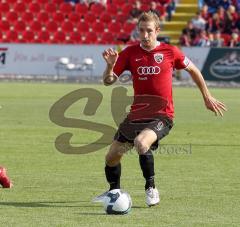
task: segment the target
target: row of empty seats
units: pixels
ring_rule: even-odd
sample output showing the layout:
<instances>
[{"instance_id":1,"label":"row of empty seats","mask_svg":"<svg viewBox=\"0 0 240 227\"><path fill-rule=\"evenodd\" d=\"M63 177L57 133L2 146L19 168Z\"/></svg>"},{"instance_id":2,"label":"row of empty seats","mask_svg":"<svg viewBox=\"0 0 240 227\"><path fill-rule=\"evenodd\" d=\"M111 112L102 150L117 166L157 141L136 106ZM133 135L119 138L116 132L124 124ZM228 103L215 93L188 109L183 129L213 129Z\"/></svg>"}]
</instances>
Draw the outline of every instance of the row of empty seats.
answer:
<instances>
[{"instance_id":1,"label":"row of empty seats","mask_svg":"<svg viewBox=\"0 0 240 227\"><path fill-rule=\"evenodd\" d=\"M101 43L121 43L128 39L132 30L135 28L136 24L128 21L129 13L132 8L132 3L136 0L132 1L118 0L120 1L113 0L111 4L107 4L106 9L103 5L95 3L90 7L85 4L79 4L73 5L60 0L54 0L50 1L44 0L34 1L26 0L22 1L16 0L11 0L4 2L0 2L0 42L10 42L55 43ZM143 4L143 10L149 10L149 5ZM159 10L164 10L159 4Z\"/></svg>"}]
</instances>

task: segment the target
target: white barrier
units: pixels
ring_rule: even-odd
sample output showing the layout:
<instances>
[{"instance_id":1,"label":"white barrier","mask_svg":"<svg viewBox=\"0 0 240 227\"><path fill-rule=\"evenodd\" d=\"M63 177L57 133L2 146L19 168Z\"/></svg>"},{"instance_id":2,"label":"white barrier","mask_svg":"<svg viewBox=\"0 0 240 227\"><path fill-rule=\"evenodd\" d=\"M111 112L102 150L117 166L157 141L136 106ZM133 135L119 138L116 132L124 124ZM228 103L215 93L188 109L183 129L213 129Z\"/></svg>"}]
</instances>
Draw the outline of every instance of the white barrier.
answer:
<instances>
[{"instance_id":1,"label":"white barrier","mask_svg":"<svg viewBox=\"0 0 240 227\"><path fill-rule=\"evenodd\" d=\"M111 46L107 45L53 45L31 44L8 44L2 43L0 46L0 74L3 75L9 74L26 75L56 75L57 71L55 67L60 57L68 57L72 62L77 64L82 62L84 58L92 58L94 63L94 67L91 72L85 71L74 72L79 76L84 75L101 76L104 69L105 65L104 61L101 55L104 49ZM71 74L70 70L68 74Z\"/></svg>"},{"instance_id":2,"label":"white barrier","mask_svg":"<svg viewBox=\"0 0 240 227\"><path fill-rule=\"evenodd\" d=\"M181 49L186 56L198 67L200 71L202 70L205 62L209 53L210 48L204 47L182 47ZM181 76L184 78L188 78L189 76L188 72L187 72L184 70L181 71Z\"/></svg>"}]
</instances>

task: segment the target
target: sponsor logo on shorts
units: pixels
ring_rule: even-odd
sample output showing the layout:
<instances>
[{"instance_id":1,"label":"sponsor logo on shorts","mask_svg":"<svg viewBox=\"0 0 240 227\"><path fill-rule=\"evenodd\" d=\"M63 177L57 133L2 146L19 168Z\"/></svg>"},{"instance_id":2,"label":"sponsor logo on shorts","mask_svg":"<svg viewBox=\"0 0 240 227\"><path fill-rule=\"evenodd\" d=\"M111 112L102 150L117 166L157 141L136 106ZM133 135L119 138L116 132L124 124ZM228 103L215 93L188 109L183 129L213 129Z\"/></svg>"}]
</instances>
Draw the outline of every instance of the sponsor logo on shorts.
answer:
<instances>
[{"instance_id":1,"label":"sponsor logo on shorts","mask_svg":"<svg viewBox=\"0 0 240 227\"><path fill-rule=\"evenodd\" d=\"M161 121L160 120L155 128L157 131L161 131L163 129L164 125L165 124Z\"/></svg>"}]
</instances>

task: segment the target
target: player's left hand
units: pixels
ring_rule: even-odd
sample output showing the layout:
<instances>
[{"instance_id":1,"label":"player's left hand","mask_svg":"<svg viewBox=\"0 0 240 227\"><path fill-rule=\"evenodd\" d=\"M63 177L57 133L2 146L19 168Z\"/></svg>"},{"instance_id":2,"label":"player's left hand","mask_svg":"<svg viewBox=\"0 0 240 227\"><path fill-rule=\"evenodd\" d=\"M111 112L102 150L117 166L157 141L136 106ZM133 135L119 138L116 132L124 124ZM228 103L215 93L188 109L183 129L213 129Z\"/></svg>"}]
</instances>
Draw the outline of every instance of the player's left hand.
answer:
<instances>
[{"instance_id":1,"label":"player's left hand","mask_svg":"<svg viewBox=\"0 0 240 227\"><path fill-rule=\"evenodd\" d=\"M221 102L214 98L215 97L210 96L204 99L206 108L210 110L215 113L216 116L221 115L219 116L223 116L223 111L227 111L227 109L224 103Z\"/></svg>"}]
</instances>

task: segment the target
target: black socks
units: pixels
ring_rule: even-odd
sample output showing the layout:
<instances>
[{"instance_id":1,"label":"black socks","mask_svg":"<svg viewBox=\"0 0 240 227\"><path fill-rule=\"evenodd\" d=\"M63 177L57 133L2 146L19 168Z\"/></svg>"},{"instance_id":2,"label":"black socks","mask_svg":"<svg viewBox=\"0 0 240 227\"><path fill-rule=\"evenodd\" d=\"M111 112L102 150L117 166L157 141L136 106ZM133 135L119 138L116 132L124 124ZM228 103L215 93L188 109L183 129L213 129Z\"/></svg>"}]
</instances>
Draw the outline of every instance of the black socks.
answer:
<instances>
[{"instance_id":1,"label":"black socks","mask_svg":"<svg viewBox=\"0 0 240 227\"><path fill-rule=\"evenodd\" d=\"M151 187L155 188L154 177L155 173L154 172L154 158L152 153L151 150L148 150L145 154L141 155L139 155L139 161L143 174L144 177L146 181L145 188L145 190Z\"/></svg>"},{"instance_id":2,"label":"black socks","mask_svg":"<svg viewBox=\"0 0 240 227\"><path fill-rule=\"evenodd\" d=\"M154 177L155 173L154 172L154 158L152 153L151 150L149 150L143 155L139 155L139 161L143 174L144 177L146 181L145 188L145 190L151 187L155 188ZM107 165L105 167L105 172L106 178L108 182L110 185L110 190L116 189L120 189L121 166L121 163L119 163L119 164L113 167L111 167Z\"/></svg>"},{"instance_id":3,"label":"black socks","mask_svg":"<svg viewBox=\"0 0 240 227\"><path fill-rule=\"evenodd\" d=\"M105 172L106 178L108 182L110 185L110 190L116 189L120 189L120 183L121 169L121 165L119 162L119 164L113 167L111 167L107 165L105 167Z\"/></svg>"}]
</instances>

